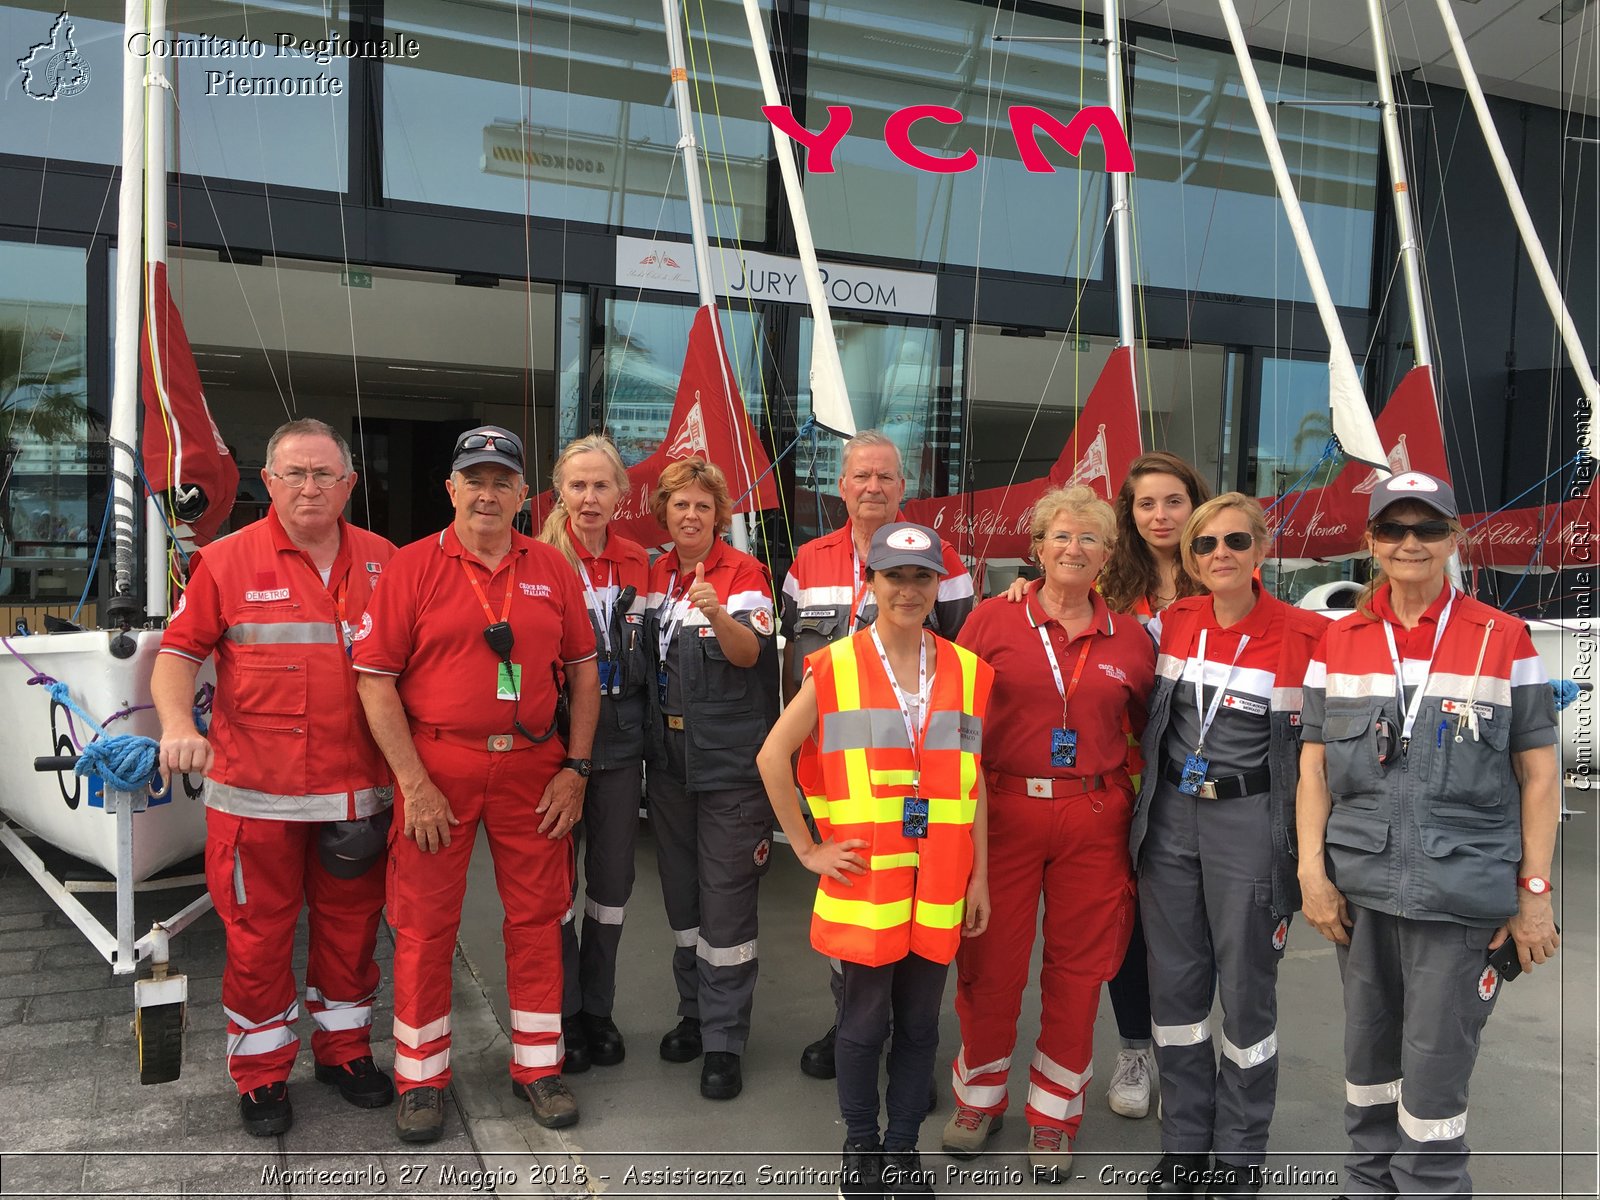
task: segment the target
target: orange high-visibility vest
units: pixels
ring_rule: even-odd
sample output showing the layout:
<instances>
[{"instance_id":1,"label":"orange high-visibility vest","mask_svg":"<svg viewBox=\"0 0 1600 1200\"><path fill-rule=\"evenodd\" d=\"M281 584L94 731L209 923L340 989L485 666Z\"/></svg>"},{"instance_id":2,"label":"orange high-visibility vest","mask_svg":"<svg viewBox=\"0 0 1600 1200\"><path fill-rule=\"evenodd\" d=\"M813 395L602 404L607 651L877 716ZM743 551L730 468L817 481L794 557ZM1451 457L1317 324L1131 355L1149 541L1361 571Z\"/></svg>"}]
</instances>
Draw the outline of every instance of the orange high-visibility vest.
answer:
<instances>
[{"instance_id":1,"label":"orange high-visibility vest","mask_svg":"<svg viewBox=\"0 0 1600 1200\"><path fill-rule=\"evenodd\" d=\"M818 883L811 930L812 945L826 955L871 966L895 962L910 953L946 964L956 955L973 861L972 829L981 769L982 726L994 670L969 650L935 636L934 668L918 792L928 803L928 833L923 839L903 835L904 798L913 790L913 755L901 709L868 630L814 652L805 660L814 682L818 708L818 731L802 750L798 778L821 833L836 840L863 839L869 869L846 886L824 876Z\"/></svg>"}]
</instances>

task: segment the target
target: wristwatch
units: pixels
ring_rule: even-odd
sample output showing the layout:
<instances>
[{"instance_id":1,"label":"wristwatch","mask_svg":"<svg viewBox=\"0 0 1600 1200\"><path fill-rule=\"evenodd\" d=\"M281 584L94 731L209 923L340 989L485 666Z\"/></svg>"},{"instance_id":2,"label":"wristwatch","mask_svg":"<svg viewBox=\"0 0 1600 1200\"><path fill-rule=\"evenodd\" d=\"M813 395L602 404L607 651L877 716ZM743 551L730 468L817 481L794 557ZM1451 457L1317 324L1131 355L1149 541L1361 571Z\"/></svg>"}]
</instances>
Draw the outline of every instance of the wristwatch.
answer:
<instances>
[{"instance_id":1,"label":"wristwatch","mask_svg":"<svg viewBox=\"0 0 1600 1200\"><path fill-rule=\"evenodd\" d=\"M1517 878L1517 885L1536 895L1545 895L1552 891L1552 885L1548 879L1538 876L1530 876Z\"/></svg>"},{"instance_id":2,"label":"wristwatch","mask_svg":"<svg viewBox=\"0 0 1600 1200\"><path fill-rule=\"evenodd\" d=\"M568 758L562 761L562 768L571 769L584 778L590 778L592 771L592 760L588 758Z\"/></svg>"}]
</instances>

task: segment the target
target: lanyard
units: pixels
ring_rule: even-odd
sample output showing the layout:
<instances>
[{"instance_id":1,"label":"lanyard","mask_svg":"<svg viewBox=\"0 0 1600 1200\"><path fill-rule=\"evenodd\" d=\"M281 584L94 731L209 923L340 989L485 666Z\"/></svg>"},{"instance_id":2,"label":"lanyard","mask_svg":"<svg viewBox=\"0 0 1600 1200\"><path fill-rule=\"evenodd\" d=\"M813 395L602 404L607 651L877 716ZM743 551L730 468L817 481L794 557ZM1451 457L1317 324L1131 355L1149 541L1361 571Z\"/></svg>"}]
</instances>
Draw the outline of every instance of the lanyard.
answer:
<instances>
[{"instance_id":1,"label":"lanyard","mask_svg":"<svg viewBox=\"0 0 1600 1200\"><path fill-rule=\"evenodd\" d=\"M610 636L617 593L612 590L615 579L614 567L608 560L607 569L607 581L605 587L607 598L603 604L592 583L587 564L580 559L580 571L582 575L588 604L599 625L601 643L605 659L611 655Z\"/></svg>"},{"instance_id":2,"label":"lanyard","mask_svg":"<svg viewBox=\"0 0 1600 1200\"><path fill-rule=\"evenodd\" d=\"M1234 656L1228 667L1228 671L1207 709L1202 713L1204 683L1205 679L1207 630L1201 629L1198 651L1199 671L1196 683L1196 712L1201 724L1195 753L1199 756L1203 750L1205 739L1218 712L1237 663L1250 639L1248 635L1242 635Z\"/></svg>"},{"instance_id":3,"label":"lanyard","mask_svg":"<svg viewBox=\"0 0 1600 1200\"><path fill-rule=\"evenodd\" d=\"M349 582L349 573L341 580L338 589L332 592L332 598L335 610L338 627L347 650L352 646L352 636L350 627L346 617L346 604Z\"/></svg>"},{"instance_id":4,"label":"lanyard","mask_svg":"<svg viewBox=\"0 0 1600 1200\"><path fill-rule=\"evenodd\" d=\"M468 566L466 560L463 558L458 560L472 587L488 620L492 624L506 622L511 609L515 572L514 565L508 566L506 588L500 617L495 617L483 589L472 570Z\"/></svg>"},{"instance_id":5,"label":"lanyard","mask_svg":"<svg viewBox=\"0 0 1600 1200\"><path fill-rule=\"evenodd\" d=\"M851 604L851 615L849 631L854 632L862 622L862 611L864 599L868 592L868 585L864 576L864 571L858 554L852 544L852 561L853 567L852 582L855 588Z\"/></svg>"},{"instance_id":6,"label":"lanyard","mask_svg":"<svg viewBox=\"0 0 1600 1200\"><path fill-rule=\"evenodd\" d=\"M1422 676L1408 706L1404 698L1403 659L1399 654L1391 623L1386 619L1382 622L1386 636L1392 664L1395 674L1399 710L1403 715L1401 736L1403 742L1409 742L1420 710L1421 701L1434 660L1453 607L1455 589L1451 588L1447 601L1438 621L1433 645Z\"/></svg>"},{"instance_id":7,"label":"lanyard","mask_svg":"<svg viewBox=\"0 0 1600 1200\"><path fill-rule=\"evenodd\" d=\"M675 569L669 576L663 610L666 614L662 620L658 641L658 662L665 667L669 649L681 623L687 614L685 598L689 583L686 577L682 595L674 599L673 591L677 581L678 573Z\"/></svg>"},{"instance_id":8,"label":"lanyard","mask_svg":"<svg viewBox=\"0 0 1600 1200\"><path fill-rule=\"evenodd\" d=\"M1046 625L1041 624L1037 629L1046 654L1058 693L1062 697L1063 709L1063 725L1065 725L1067 709L1076 690L1087 662L1092 640L1086 636L1069 684L1064 685L1060 668Z\"/></svg>"},{"instance_id":9,"label":"lanyard","mask_svg":"<svg viewBox=\"0 0 1600 1200\"><path fill-rule=\"evenodd\" d=\"M871 628L871 635L884 670L891 685L904 722L913 759L913 794L920 793L920 763L931 711L927 673L927 639L919 633L918 704L920 711L920 730L912 718L910 706L892 668L875 624Z\"/></svg>"}]
</instances>

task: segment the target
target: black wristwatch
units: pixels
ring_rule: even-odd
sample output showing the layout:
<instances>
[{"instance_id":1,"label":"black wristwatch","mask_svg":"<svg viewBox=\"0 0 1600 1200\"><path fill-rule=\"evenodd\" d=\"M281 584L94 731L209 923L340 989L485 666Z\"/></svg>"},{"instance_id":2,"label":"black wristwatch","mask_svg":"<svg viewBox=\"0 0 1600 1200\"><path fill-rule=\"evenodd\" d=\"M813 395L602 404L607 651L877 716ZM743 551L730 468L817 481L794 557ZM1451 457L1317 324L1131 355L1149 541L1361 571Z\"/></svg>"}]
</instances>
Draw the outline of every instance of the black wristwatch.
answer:
<instances>
[{"instance_id":1,"label":"black wristwatch","mask_svg":"<svg viewBox=\"0 0 1600 1200\"><path fill-rule=\"evenodd\" d=\"M562 768L571 769L584 778L590 778L592 771L592 760L588 758L568 758L562 761Z\"/></svg>"}]
</instances>

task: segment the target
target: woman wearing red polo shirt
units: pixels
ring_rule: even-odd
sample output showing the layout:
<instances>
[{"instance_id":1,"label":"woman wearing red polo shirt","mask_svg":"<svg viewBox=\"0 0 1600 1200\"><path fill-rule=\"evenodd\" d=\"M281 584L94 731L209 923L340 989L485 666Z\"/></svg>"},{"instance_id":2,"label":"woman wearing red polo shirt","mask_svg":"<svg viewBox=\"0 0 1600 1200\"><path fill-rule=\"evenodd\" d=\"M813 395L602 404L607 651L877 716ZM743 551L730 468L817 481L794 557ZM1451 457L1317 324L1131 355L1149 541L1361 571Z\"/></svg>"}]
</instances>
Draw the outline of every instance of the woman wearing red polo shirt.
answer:
<instances>
[{"instance_id":1,"label":"woman wearing red polo shirt","mask_svg":"<svg viewBox=\"0 0 1600 1200\"><path fill-rule=\"evenodd\" d=\"M992 917L987 935L964 944L958 955L957 1007L963 1036L952 1079L958 1108L943 1132L943 1149L960 1158L978 1153L1007 1107L1006 1083L1042 893L1046 906L1041 1033L1031 1065L1026 1117L1031 1130L1029 1152L1035 1181L1063 1182L1082 1115L1084 1090L1092 1072L1092 1036L1100 989L1122 963L1132 917L1133 882L1126 841L1134 797L1126 768L1126 729L1143 730L1155 650L1135 619L1113 614L1093 586L1111 552L1115 531L1113 509L1086 487L1046 492L1034 508L1031 539L1044 576L1018 605L997 597L978 606L957 639L996 669L983 764L989 799L989 844Z\"/></svg>"},{"instance_id":2,"label":"woman wearing red polo shirt","mask_svg":"<svg viewBox=\"0 0 1600 1200\"><path fill-rule=\"evenodd\" d=\"M1142 745L1145 767L1130 836L1148 952L1153 1032L1160 1072L1163 1156L1148 1192L1154 1196L1243 1197L1257 1193L1277 1084L1275 979L1299 893L1291 850L1298 765L1301 681L1327 620L1276 599L1253 578L1270 544L1264 516L1256 500L1232 491L1197 507L1183 530L1183 565L1210 593L1173 602L1150 626L1159 636L1158 674ZM1223 1009L1220 1048L1214 1047L1210 1020L1214 981Z\"/></svg>"},{"instance_id":3,"label":"woman wearing red polo shirt","mask_svg":"<svg viewBox=\"0 0 1600 1200\"><path fill-rule=\"evenodd\" d=\"M1109 608L1147 622L1177 599L1205 591L1185 570L1179 553L1182 530L1193 510L1211 497L1211 489L1191 464L1174 454L1158 450L1135 458L1113 504L1116 517L1116 539L1097 585ZM1150 1002L1146 943L1136 901L1127 951L1120 967L1107 986L1120 1037L1119 1055L1105 1095L1110 1108L1119 1115L1136 1120L1147 1116L1156 1069L1150 1034ZM1137 788L1143 762L1136 739L1130 739L1129 771ZM1024 581L1018 580L1007 595L1020 604L1024 595Z\"/></svg>"},{"instance_id":4,"label":"woman wearing red polo shirt","mask_svg":"<svg viewBox=\"0 0 1600 1200\"><path fill-rule=\"evenodd\" d=\"M564 998L562 1023L566 1054L562 1073L580 1073L593 1065L613 1065L624 1060L625 1043L612 1018L618 950L626 906L634 883L634 851L641 791L649 668L642 631L648 588L648 560L642 546L610 530L611 519L630 486L624 463L610 438L597 434L575 440L559 455L552 472L556 500L538 538L560 549L578 574L597 639L601 702L581 823L573 829L574 850L583 845L585 890L581 951L576 910L563 925Z\"/></svg>"}]
</instances>

